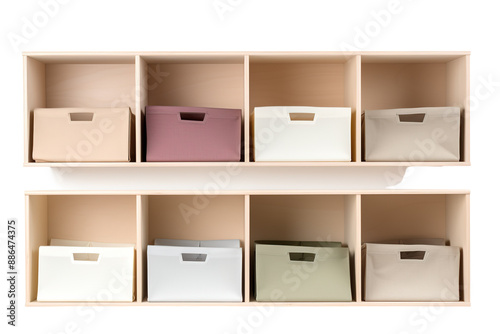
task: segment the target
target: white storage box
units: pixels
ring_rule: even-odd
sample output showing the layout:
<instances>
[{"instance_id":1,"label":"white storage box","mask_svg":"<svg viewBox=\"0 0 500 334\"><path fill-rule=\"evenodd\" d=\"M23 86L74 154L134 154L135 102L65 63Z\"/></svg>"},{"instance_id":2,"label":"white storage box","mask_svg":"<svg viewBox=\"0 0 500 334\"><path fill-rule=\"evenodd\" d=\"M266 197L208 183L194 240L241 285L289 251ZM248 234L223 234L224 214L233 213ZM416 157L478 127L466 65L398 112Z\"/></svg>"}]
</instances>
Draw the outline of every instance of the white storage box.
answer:
<instances>
[{"instance_id":1,"label":"white storage box","mask_svg":"<svg viewBox=\"0 0 500 334\"><path fill-rule=\"evenodd\" d=\"M38 292L37 301L89 301L93 302L126 301L130 302L134 300L134 245L120 245L100 243L98 247L93 247L91 242L73 242L79 245L85 244L89 246L70 246L72 242L64 240L55 240L51 244L59 244L63 246L40 246L39 252Z\"/></svg>"},{"instance_id":2,"label":"white storage box","mask_svg":"<svg viewBox=\"0 0 500 334\"><path fill-rule=\"evenodd\" d=\"M239 240L200 241L159 239L155 241L155 245L148 246L147 254L148 260L148 301L176 301L199 302L242 302L242 251Z\"/></svg>"},{"instance_id":3,"label":"white storage box","mask_svg":"<svg viewBox=\"0 0 500 334\"><path fill-rule=\"evenodd\" d=\"M431 108L413 108L378 110L366 110L364 119L365 129L365 161L459 161L460 157L460 107L433 107Z\"/></svg>"},{"instance_id":4,"label":"white storage box","mask_svg":"<svg viewBox=\"0 0 500 334\"><path fill-rule=\"evenodd\" d=\"M317 107L276 107L255 107L254 112L254 143L255 161L351 161L351 108Z\"/></svg>"},{"instance_id":5,"label":"white storage box","mask_svg":"<svg viewBox=\"0 0 500 334\"><path fill-rule=\"evenodd\" d=\"M459 301L459 282L460 248L452 246L422 245L378 244L364 244L363 249L363 254L365 265L365 281L364 296L366 301Z\"/></svg>"}]
</instances>

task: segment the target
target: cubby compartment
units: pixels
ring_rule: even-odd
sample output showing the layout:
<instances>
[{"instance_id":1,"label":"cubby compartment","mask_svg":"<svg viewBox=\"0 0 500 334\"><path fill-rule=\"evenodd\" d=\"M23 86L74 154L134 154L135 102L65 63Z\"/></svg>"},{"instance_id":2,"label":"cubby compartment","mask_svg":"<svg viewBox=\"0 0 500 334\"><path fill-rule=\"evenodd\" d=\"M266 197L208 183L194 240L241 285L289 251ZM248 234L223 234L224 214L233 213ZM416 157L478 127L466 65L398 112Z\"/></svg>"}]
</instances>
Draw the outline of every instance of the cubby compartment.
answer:
<instances>
[{"instance_id":1,"label":"cubby compartment","mask_svg":"<svg viewBox=\"0 0 500 334\"><path fill-rule=\"evenodd\" d=\"M357 119L356 115L358 88L359 57L355 56L347 57L341 54L331 55L309 54L270 54L268 55L249 55L249 102L250 124L250 143L251 161L254 161L253 154L254 137L253 130L253 115L255 107L274 106L299 106L322 107L351 107L351 161L357 161L356 148L356 127Z\"/></svg>"},{"instance_id":2,"label":"cubby compartment","mask_svg":"<svg viewBox=\"0 0 500 334\"><path fill-rule=\"evenodd\" d=\"M448 162L447 164L457 165L470 164L469 103L469 55L456 53L410 53L399 55L383 52L370 54L366 53L361 55L361 110L362 114L367 110L431 107L442 107L449 106L461 108L460 125L455 121L448 126L460 126L460 162ZM434 164L425 161L413 162L402 161L399 163L420 164ZM362 141L364 147L364 133Z\"/></svg>"},{"instance_id":3,"label":"cubby compartment","mask_svg":"<svg viewBox=\"0 0 500 334\"><path fill-rule=\"evenodd\" d=\"M173 195L142 195L140 200L141 230L141 239L142 257L138 260L139 278L142 288L139 294L142 302L147 303L147 245L154 245L155 239L213 240L232 239L238 239L243 250L243 258L245 258L246 241L245 236L245 195L228 195L208 196L203 194L195 195ZM242 281L242 293L246 287ZM155 301L154 305L162 304Z\"/></svg>"},{"instance_id":4,"label":"cubby compartment","mask_svg":"<svg viewBox=\"0 0 500 334\"><path fill-rule=\"evenodd\" d=\"M250 272L251 290L250 300L255 301L255 241L268 240L301 241L336 241L349 248L350 255L351 287L353 301L357 300L356 290L354 253L356 248L356 235L358 199L357 195L291 195L250 195Z\"/></svg>"},{"instance_id":5,"label":"cubby compartment","mask_svg":"<svg viewBox=\"0 0 500 334\"><path fill-rule=\"evenodd\" d=\"M444 239L447 245L460 247L461 251L460 270L459 277L461 302L470 302L469 279L469 194L446 194L377 194L361 196L361 243L396 243L429 238Z\"/></svg>"},{"instance_id":6,"label":"cubby compartment","mask_svg":"<svg viewBox=\"0 0 500 334\"><path fill-rule=\"evenodd\" d=\"M27 261L26 268L26 304L33 305L61 304L49 302L37 302L39 247L50 245L50 239L62 239L80 241L89 241L100 243L137 244L136 195L100 195L58 194L54 195L46 194L26 195L26 257Z\"/></svg>"},{"instance_id":7,"label":"cubby compartment","mask_svg":"<svg viewBox=\"0 0 500 334\"><path fill-rule=\"evenodd\" d=\"M138 64L140 79L141 98L139 107L144 115L146 106L172 106L240 109L244 115L244 55L209 55L203 56L194 54L184 55L173 55L145 55L138 58ZM145 124L141 128L143 132L142 161L146 162L145 155ZM240 161L244 161L244 152ZM242 116L242 131L244 118ZM244 147L242 135L242 148Z\"/></svg>"},{"instance_id":8,"label":"cubby compartment","mask_svg":"<svg viewBox=\"0 0 500 334\"><path fill-rule=\"evenodd\" d=\"M106 108L129 107L135 115L136 96L135 73L135 57L131 55L105 54L81 54L77 55L65 54L40 54L25 57L25 163L35 163L32 157L33 137L33 113L35 108ZM135 117L132 117L131 136L131 159L135 161Z\"/></svg>"}]
</instances>

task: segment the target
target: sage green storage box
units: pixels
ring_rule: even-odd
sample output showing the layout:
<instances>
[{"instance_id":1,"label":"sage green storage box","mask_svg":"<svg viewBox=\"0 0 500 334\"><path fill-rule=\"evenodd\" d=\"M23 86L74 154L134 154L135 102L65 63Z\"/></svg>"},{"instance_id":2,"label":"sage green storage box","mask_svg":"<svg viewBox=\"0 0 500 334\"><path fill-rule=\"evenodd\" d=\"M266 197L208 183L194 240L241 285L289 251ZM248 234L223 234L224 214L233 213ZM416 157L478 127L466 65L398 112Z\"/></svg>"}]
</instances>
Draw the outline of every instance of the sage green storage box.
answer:
<instances>
[{"instance_id":1,"label":"sage green storage box","mask_svg":"<svg viewBox=\"0 0 500 334\"><path fill-rule=\"evenodd\" d=\"M255 248L256 255L255 282L256 300L268 302L291 301L313 302L320 301L352 301L350 272L349 265L349 251L347 247L342 247L340 242L305 242L283 241L255 241Z\"/></svg>"}]
</instances>

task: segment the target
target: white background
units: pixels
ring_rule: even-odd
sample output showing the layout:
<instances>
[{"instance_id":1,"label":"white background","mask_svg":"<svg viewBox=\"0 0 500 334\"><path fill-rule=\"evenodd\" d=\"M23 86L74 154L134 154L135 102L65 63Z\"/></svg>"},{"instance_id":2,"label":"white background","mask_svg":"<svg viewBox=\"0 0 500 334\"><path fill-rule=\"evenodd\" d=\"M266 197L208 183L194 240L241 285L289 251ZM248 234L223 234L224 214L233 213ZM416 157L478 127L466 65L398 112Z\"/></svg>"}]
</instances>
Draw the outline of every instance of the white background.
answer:
<instances>
[{"instance_id":1,"label":"white background","mask_svg":"<svg viewBox=\"0 0 500 334\"><path fill-rule=\"evenodd\" d=\"M182 333L294 333L355 331L393 333L469 333L481 325L498 329L496 320L500 295L498 287L498 256L494 255L499 236L497 156L500 93L499 44L500 19L493 1L464 1L400 0L398 10L384 25L376 23L374 14L390 7L389 0L365 1L266 1L262 0L132 1L61 0L49 19L31 36L16 46L8 40L14 34L21 35L23 25L42 12L42 1L9 1L0 11L1 33L0 91L2 104L0 127L1 159L0 226L0 268L6 268L6 218L15 217L19 220L19 239L18 328L6 326L7 287L4 274L0 275L0 332L53 333L165 332ZM277 189L396 188L471 188L471 251L472 307L443 308L381 307L323 307L262 309L239 307L114 307L93 310L82 317L76 308L24 308L24 191L41 189L200 189L211 180L209 172L217 169L186 169L78 168L64 175L56 168L22 168L23 150L22 51L49 51L280 50L340 50L343 42L364 50L471 50L471 97L472 167L424 168L409 168L399 184L392 186L386 179L387 172L398 173L398 169L376 168L273 168L244 171L232 179L228 189ZM221 14L213 6L219 3L229 4L230 9ZM368 28L371 35L361 41L359 32ZM488 90L484 83L489 78L498 84Z\"/></svg>"}]
</instances>

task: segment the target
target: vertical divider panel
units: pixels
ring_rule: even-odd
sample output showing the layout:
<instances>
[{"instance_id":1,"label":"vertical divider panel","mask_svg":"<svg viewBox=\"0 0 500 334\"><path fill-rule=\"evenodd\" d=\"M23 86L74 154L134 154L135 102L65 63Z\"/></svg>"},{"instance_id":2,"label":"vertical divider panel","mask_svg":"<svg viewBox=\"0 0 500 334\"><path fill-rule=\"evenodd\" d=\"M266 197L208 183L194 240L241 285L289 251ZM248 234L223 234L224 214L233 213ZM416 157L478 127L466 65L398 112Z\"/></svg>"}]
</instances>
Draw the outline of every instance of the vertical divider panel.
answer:
<instances>
[{"instance_id":1,"label":"vertical divider panel","mask_svg":"<svg viewBox=\"0 0 500 334\"><path fill-rule=\"evenodd\" d=\"M470 95L470 55L466 55L465 58L465 89L464 93L465 95L464 116L465 124L463 128L463 137L462 141L464 149L464 156L463 160L468 163L472 162L471 161L470 152Z\"/></svg>"},{"instance_id":2,"label":"vertical divider panel","mask_svg":"<svg viewBox=\"0 0 500 334\"><path fill-rule=\"evenodd\" d=\"M460 278L461 292L460 299L466 302L470 302L470 219L470 194L458 194L456 195L446 195L446 239L450 240L450 245L461 247L462 251L461 253L462 257L461 262Z\"/></svg>"},{"instance_id":3,"label":"vertical divider panel","mask_svg":"<svg viewBox=\"0 0 500 334\"><path fill-rule=\"evenodd\" d=\"M344 75L345 85L344 95L345 106L351 107L352 111L351 116L351 143L352 161L356 162L361 161L361 105L361 98L360 94L361 90L361 55L355 55L348 60L345 65L345 77Z\"/></svg>"},{"instance_id":4,"label":"vertical divider panel","mask_svg":"<svg viewBox=\"0 0 500 334\"><path fill-rule=\"evenodd\" d=\"M466 55L447 63L446 69L447 73L447 84L446 103L451 106L460 106L463 110L460 129L461 135L461 161L468 163L470 163L470 86L470 55Z\"/></svg>"},{"instance_id":5,"label":"vertical divider panel","mask_svg":"<svg viewBox=\"0 0 500 334\"><path fill-rule=\"evenodd\" d=\"M357 302L361 301L361 229L361 195L346 195L344 202L344 215L345 225L344 234L345 243L348 245L351 259L350 263L351 267L351 284L354 294L353 301Z\"/></svg>"},{"instance_id":6,"label":"vertical divider panel","mask_svg":"<svg viewBox=\"0 0 500 334\"><path fill-rule=\"evenodd\" d=\"M38 280L38 263L39 247L48 243L48 205L47 196L41 196L25 195L25 213L26 227L25 236L26 266L26 304L37 300Z\"/></svg>"},{"instance_id":7,"label":"vertical divider panel","mask_svg":"<svg viewBox=\"0 0 500 334\"><path fill-rule=\"evenodd\" d=\"M245 195L245 201L244 205L245 215L244 221L245 219L244 242L245 240L244 259L244 276L243 280L244 288L244 302L246 303L250 302L251 279L250 272L251 251L250 222L250 195Z\"/></svg>"},{"instance_id":8,"label":"vertical divider panel","mask_svg":"<svg viewBox=\"0 0 500 334\"><path fill-rule=\"evenodd\" d=\"M136 162L141 162L145 161L146 138L145 127L145 108L148 103L148 66L145 60L140 56L136 56L135 60L136 90Z\"/></svg>"},{"instance_id":9,"label":"vertical divider panel","mask_svg":"<svg viewBox=\"0 0 500 334\"><path fill-rule=\"evenodd\" d=\"M137 262L137 302L142 303L147 295L147 261L148 229L149 227L148 222L149 220L148 195L137 195L137 240L136 244Z\"/></svg>"},{"instance_id":10,"label":"vertical divider panel","mask_svg":"<svg viewBox=\"0 0 500 334\"><path fill-rule=\"evenodd\" d=\"M361 101L361 55L357 55L356 58L356 144L356 161L361 162L362 160L362 119L361 114L362 116Z\"/></svg>"},{"instance_id":11,"label":"vertical divider panel","mask_svg":"<svg viewBox=\"0 0 500 334\"><path fill-rule=\"evenodd\" d=\"M141 57L136 55L135 58L135 90L134 88L135 96L135 107L136 111L135 118L135 129L134 129L136 136L135 135L136 141L136 163L142 162L142 154L141 139L142 133L141 128L142 124L141 115L142 115L141 100L142 94L143 96L141 83L142 78L141 73Z\"/></svg>"},{"instance_id":12,"label":"vertical divider panel","mask_svg":"<svg viewBox=\"0 0 500 334\"><path fill-rule=\"evenodd\" d=\"M23 56L24 76L24 113L25 121L24 138L25 142L24 149L24 163L33 162L32 156L33 140L33 109L40 107L46 107L45 67L45 64L32 58L27 56Z\"/></svg>"},{"instance_id":13,"label":"vertical divider panel","mask_svg":"<svg viewBox=\"0 0 500 334\"><path fill-rule=\"evenodd\" d=\"M249 55L245 55L244 58L244 108L243 112L244 126L244 162L250 162L250 145L251 147L250 140L250 70Z\"/></svg>"}]
</instances>

